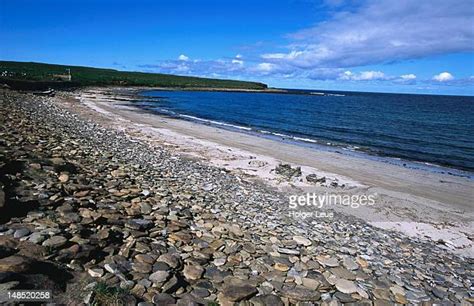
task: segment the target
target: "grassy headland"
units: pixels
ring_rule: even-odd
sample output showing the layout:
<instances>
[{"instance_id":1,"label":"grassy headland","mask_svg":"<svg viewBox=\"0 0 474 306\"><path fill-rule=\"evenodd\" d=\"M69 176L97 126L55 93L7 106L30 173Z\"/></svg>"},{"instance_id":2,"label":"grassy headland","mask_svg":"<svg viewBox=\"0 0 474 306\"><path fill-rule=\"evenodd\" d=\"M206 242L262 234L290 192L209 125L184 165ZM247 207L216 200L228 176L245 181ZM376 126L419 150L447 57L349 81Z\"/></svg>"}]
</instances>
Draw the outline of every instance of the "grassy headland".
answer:
<instances>
[{"instance_id":1,"label":"grassy headland","mask_svg":"<svg viewBox=\"0 0 474 306\"><path fill-rule=\"evenodd\" d=\"M112 69L107 69L88 67L50 64L29 62L0 61L0 81L9 85L21 85L26 83L32 85L46 85L50 87L100 86L106 85L123 86L143 86L158 87L191 88L228 89L236 89L263 90L267 88L266 84L254 82L182 76L154 73L120 71ZM57 75L64 75L70 69L71 81L60 80Z\"/></svg>"}]
</instances>

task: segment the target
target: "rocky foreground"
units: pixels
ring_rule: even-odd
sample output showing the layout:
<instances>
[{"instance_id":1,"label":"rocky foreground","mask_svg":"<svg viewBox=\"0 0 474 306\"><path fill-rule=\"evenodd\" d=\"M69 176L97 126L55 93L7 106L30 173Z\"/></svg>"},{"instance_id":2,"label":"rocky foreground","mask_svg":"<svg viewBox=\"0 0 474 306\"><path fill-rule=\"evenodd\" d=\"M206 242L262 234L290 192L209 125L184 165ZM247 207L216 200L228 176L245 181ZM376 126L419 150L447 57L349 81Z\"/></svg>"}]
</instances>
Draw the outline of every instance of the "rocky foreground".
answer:
<instances>
[{"instance_id":1,"label":"rocky foreground","mask_svg":"<svg viewBox=\"0 0 474 306\"><path fill-rule=\"evenodd\" d=\"M187 305L310 305L314 304L337 305L343 303L384 305L439 302L444 305L459 304L468 305L473 302L473 262L451 254L433 244L408 238L396 233L380 230L352 217L337 215L332 219L304 220L291 219L287 213L288 201L284 196L253 182L249 182L223 170L181 158L162 148L151 147L120 132L104 128L99 124L83 119L60 106L60 98L39 97L6 90L1 92L0 169L1 178L0 209L0 292L10 289L52 289L55 302L64 303Z\"/></svg>"}]
</instances>

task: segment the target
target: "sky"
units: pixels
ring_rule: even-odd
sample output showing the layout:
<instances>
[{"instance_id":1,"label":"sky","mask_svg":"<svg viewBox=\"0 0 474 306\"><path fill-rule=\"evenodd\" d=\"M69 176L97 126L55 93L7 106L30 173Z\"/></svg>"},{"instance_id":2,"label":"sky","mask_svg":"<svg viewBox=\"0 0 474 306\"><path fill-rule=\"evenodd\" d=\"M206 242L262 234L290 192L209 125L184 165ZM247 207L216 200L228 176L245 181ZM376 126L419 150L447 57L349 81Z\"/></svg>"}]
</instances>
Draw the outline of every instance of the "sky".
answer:
<instances>
[{"instance_id":1,"label":"sky","mask_svg":"<svg viewBox=\"0 0 474 306\"><path fill-rule=\"evenodd\" d=\"M257 81L267 83L270 87L355 91L474 95L474 0L361 0L355 1L333 0L241 0L237 1L219 0L156 1L61 0L0 0L0 60L27 61L112 68L121 70L165 73Z\"/></svg>"}]
</instances>

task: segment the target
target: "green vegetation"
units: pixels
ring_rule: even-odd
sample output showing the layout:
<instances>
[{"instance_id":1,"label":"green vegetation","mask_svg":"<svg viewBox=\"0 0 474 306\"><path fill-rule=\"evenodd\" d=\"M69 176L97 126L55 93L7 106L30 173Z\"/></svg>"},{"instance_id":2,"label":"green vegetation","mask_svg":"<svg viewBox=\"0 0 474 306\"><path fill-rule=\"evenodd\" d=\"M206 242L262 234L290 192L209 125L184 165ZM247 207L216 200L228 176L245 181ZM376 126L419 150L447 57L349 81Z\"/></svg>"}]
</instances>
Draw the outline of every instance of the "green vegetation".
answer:
<instances>
[{"instance_id":1,"label":"green vegetation","mask_svg":"<svg viewBox=\"0 0 474 306\"><path fill-rule=\"evenodd\" d=\"M105 305L110 306L118 306L127 305L125 298L130 293L126 290L116 287L109 287L106 283L102 282L98 282L93 290L94 294L92 305L97 306Z\"/></svg>"},{"instance_id":2,"label":"green vegetation","mask_svg":"<svg viewBox=\"0 0 474 306\"><path fill-rule=\"evenodd\" d=\"M264 89L268 87L265 84L256 82L250 82L231 80L213 79L152 73L132 72L120 71L112 69L106 69L87 67L24 62L0 61L0 80L15 80L45 82L58 82L67 83L58 80L57 74L66 74L68 69L70 69L71 75L71 85L81 86L96 85L142 86L191 88L206 88L255 89Z\"/></svg>"}]
</instances>

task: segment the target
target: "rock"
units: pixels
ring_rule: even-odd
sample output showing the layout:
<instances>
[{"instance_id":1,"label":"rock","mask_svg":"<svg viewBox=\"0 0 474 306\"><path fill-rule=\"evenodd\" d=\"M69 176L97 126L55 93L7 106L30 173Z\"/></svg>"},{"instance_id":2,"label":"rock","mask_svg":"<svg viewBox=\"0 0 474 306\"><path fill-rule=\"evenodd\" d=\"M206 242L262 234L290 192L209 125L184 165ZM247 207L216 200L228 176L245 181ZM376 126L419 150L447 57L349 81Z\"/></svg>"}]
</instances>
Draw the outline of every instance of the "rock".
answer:
<instances>
[{"instance_id":1,"label":"rock","mask_svg":"<svg viewBox=\"0 0 474 306\"><path fill-rule=\"evenodd\" d=\"M280 297L276 295L272 294L264 294L266 295L262 295L254 297L250 300L250 301L253 306L284 306L284 304Z\"/></svg>"},{"instance_id":2,"label":"rock","mask_svg":"<svg viewBox=\"0 0 474 306\"><path fill-rule=\"evenodd\" d=\"M30 230L26 228L23 228L16 230L13 236L15 237L13 238L21 238L28 235L30 232Z\"/></svg>"},{"instance_id":3,"label":"rock","mask_svg":"<svg viewBox=\"0 0 474 306\"><path fill-rule=\"evenodd\" d=\"M310 174L306 176L306 181L310 183L317 184L317 183L322 184L326 182L326 177L324 177L318 178L316 174Z\"/></svg>"},{"instance_id":4,"label":"rock","mask_svg":"<svg viewBox=\"0 0 474 306\"><path fill-rule=\"evenodd\" d=\"M286 248L277 248L277 251L282 254L289 255L300 255L300 251Z\"/></svg>"},{"instance_id":5,"label":"rock","mask_svg":"<svg viewBox=\"0 0 474 306\"><path fill-rule=\"evenodd\" d=\"M283 296L295 301L316 301L320 299L320 293L314 290L311 290L307 288L301 286L298 286L294 287L283 287L281 292Z\"/></svg>"},{"instance_id":6,"label":"rock","mask_svg":"<svg viewBox=\"0 0 474 306\"><path fill-rule=\"evenodd\" d=\"M279 262L275 263L274 268L274 269L278 271L285 272L289 270L291 268L287 265L282 263L277 263Z\"/></svg>"},{"instance_id":7,"label":"rock","mask_svg":"<svg viewBox=\"0 0 474 306\"><path fill-rule=\"evenodd\" d=\"M39 232L33 232L28 238L29 241L36 244L40 244L46 240L46 236L43 234Z\"/></svg>"},{"instance_id":8,"label":"rock","mask_svg":"<svg viewBox=\"0 0 474 306\"><path fill-rule=\"evenodd\" d=\"M338 260L337 259L333 257L317 256L316 258L319 263L324 266L331 267L335 267L339 266Z\"/></svg>"},{"instance_id":9,"label":"rock","mask_svg":"<svg viewBox=\"0 0 474 306\"><path fill-rule=\"evenodd\" d=\"M291 165L287 164L279 164L275 169L275 171L276 173L285 177L289 179L293 177L298 177L302 175L301 168L302 167L298 167L292 168Z\"/></svg>"},{"instance_id":10,"label":"rock","mask_svg":"<svg viewBox=\"0 0 474 306\"><path fill-rule=\"evenodd\" d=\"M179 257L175 254L170 253L166 253L159 256L159 257L157 260L157 262L163 262L167 264L170 267L174 269L181 265L181 262Z\"/></svg>"},{"instance_id":11,"label":"rock","mask_svg":"<svg viewBox=\"0 0 474 306\"><path fill-rule=\"evenodd\" d=\"M293 239L297 244L305 246L309 246L313 243L310 240L304 237L300 236L294 236Z\"/></svg>"},{"instance_id":12,"label":"rock","mask_svg":"<svg viewBox=\"0 0 474 306\"><path fill-rule=\"evenodd\" d=\"M222 257L220 258L216 258L213 262L214 265L218 267L225 265L226 261L227 263L227 259L226 257Z\"/></svg>"},{"instance_id":13,"label":"rock","mask_svg":"<svg viewBox=\"0 0 474 306\"><path fill-rule=\"evenodd\" d=\"M62 173L58 178L61 183L65 183L69 181L69 175L65 173Z\"/></svg>"},{"instance_id":14,"label":"rock","mask_svg":"<svg viewBox=\"0 0 474 306\"><path fill-rule=\"evenodd\" d=\"M141 273L146 274L150 273L152 270L152 265L147 263L141 262L134 262L132 265L132 269L137 272Z\"/></svg>"},{"instance_id":15,"label":"rock","mask_svg":"<svg viewBox=\"0 0 474 306\"><path fill-rule=\"evenodd\" d=\"M130 219L132 220L128 220L126 224L125 223L126 227L136 230L142 231L147 230L153 227L154 225L154 223L152 221L143 219Z\"/></svg>"},{"instance_id":16,"label":"rock","mask_svg":"<svg viewBox=\"0 0 474 306\"><path fill-rule=\"evenodd\" d=\"M220 295L219 301L224 304L227 301L234 302L238 302L253 296L257 294L258 290L254 286L247 284L239 283L241 284L228 284L224 286Z\"/></svg>"},{"instance_id":17,"label":"rock","mask_svg":"<svg viewBox=\"0 0 474 306\"><path fill-rule=\"evenodd\" d=\"M104 274L104 270L100 268L95 268L93 269L88 269L87 271L90 276L96 278L102 277Z\"/></svg>"},{"instance_id":18,"label":"rock","mask_svg":"<svg viewBox=\"0 0 474 306\"><path fill-rule=\"evenodd\" d=\"M343 260L343 265L346 269L351 270L356 270L360 267L359 266L352 258L348 257L344 257Z\"/></svg>"},{"instance_id":19,"label":"rock","mask_svg":"<svg viewBox=\"0 0 474 306\"><path fill-rule=\"evenodd\" d=\"M171 294L164 293L160 293L153 296L152 301L155 305L164 305L162 306L170 305L174 305L176 302L175 298L170 295Z\"/></svg>"},{"instance_id":20,"label":"rock","mask_svg":"<svg viewBox=\"0 0 474 306\"><path fill-rule=\"evenodd\" d=\"M322 283L318 280L310 278L302 278L302 284L303 286L312 290L316 290L321 284Z\"/></svg>"},{"instance_id":21,"label":"rock","mask_svg":"<svg viewBox=\"0 0 474 306\"><path fill-rule=\"evenodd\" d=\"M57 235L59 236L54 236L46 240L41 244L46 247L50 247L54 249L57 249L65 245L67 241L67 239L62 236L61 236Z\"/></svg>"},{"instance_id":22,"label":"rock","mask_svg":"<svg viewBox=\"0 0 474 306\"><path fill-rule=\"evenodd\" d=\"M15 289L20 283L19 281L9 281L11 282L1 283L0 284L0 292L4 293L5 292L9 290ZM2 301L2 297L0 295L0 302L5 304L5 306L7 302L6 300Z\"/></svg>"},{"instance_id":23,"label":"rock","mask_svg":"<svg viewBox=\"0 0 474 306\"><path fill-rule=\"evenodd\" d=\"M335 285L337 289L338 290L343 293L349 294L358 292L357 291L357 288L354 282L352 281L347 280L343 279L338 279Z\"/></svg>"},{"instance_id":24,"label":"rock","mask_svg":"<svg viewBox=\"0 0 474 306\"><path fill-rule=\"evenodd\" d=\"M120 273L120 269L118 267L115 263L108 263L104 265L105 270L106 270L111 273L114 274L118 274Z\"/></svg>"},{"instance_id":25,"label":"rock","mask_svg":"<svg viewBox=\"0 0 474 306\"><path fill-rule=\"evenodd\" d=\"M7 272L24 273L28 271L33 263L32 260L26 257L18 255L14 255L12 256L11 256L0 259L0 272Z\"/></svg>"},{"instance_id":26,"label":"rock","mask_svg":"<svg viewBox=\"0 0 474 306\"><path fill-rule=\"evenodd\" d=\"M204 268L202 266L192 264L194 265L186 265L183 271L183 275L184 275L186 279L191 280L196 280L200 278L204 272Z\"/></svg>"},{"instance_id":27,"label":"rock","mask_svg":"<svg viewBox=\"0 0 474 306\"><path fill-rule=\"evenodd\" d=\"M160 284L165 282L167 280L169 276L169 272L167 271L158 271L153 273L149 276L149 280L154 283L156 284Z\"/></svg>"}]
</instances>

